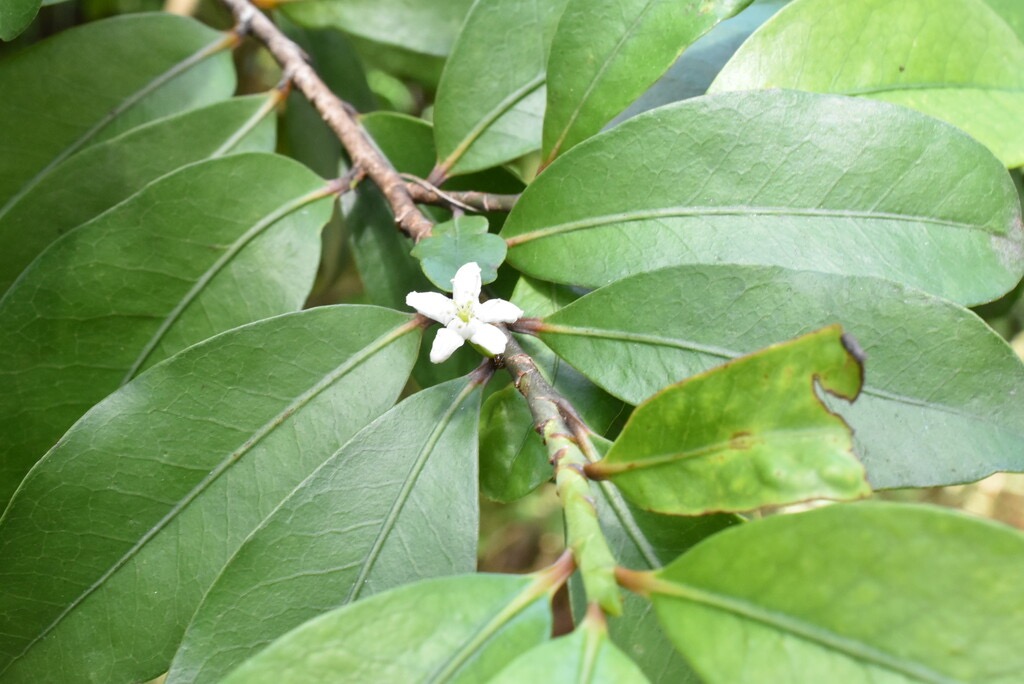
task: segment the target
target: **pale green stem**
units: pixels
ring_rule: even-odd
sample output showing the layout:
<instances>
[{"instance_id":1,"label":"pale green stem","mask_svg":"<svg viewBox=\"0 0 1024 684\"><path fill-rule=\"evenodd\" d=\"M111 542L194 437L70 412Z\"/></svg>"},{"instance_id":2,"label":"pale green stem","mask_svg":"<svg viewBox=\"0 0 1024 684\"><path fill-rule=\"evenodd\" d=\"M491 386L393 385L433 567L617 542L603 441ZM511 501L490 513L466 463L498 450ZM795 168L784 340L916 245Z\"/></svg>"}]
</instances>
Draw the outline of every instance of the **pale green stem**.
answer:
<instances>
[{"instance_id":1,"label":"pale green stem","mask_svg":"<svg viewBox=\"0 0 1024 684\"><path fill-rule=\"evenodd\" d=\"M591 483L584 473L584 468L589 462L576 440L559 406L566 402L542 376L530 358L511 337L503 363L512 375L517 388L527 401L534 419L535 427L542 436L555 472L556 488L564 510L567 544L572 551L582 577L585 590L589 601L598 603L605 612L616 616L622 613L622 598L615 579L616 562L599 524Z\"/></svg>"}]
</instances>

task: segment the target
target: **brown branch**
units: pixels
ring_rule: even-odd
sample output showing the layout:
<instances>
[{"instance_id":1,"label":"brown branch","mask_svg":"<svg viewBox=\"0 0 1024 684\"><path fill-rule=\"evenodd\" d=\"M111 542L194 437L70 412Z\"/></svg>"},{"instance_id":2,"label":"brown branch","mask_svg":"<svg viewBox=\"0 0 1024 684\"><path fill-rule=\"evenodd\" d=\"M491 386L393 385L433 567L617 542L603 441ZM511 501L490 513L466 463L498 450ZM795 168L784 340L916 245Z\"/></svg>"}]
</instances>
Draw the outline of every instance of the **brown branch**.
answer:
<instances>
[{"instance_id":1,"label":"brown branch","mask_svg":"<svg viewBox=\"0 0 1024 684\"><path fill-rule=\"evenodd\" d=\"M419 209L410 194L404 181L356 120L354 109L335 95L307 62L307 57L301 48L284 34L274 23L248 0L221 0L234 16L238 24L237 32L250 34L263 44L282 68L285 76L302 92L339 139L355 166L360 167L381 190L392 209L396 223L404 232L417 241L430 236L433 224Z\"/></svg>"},{"instance_id":2,"label":"brown branch","mask_svg":"<svg viewBox=\"0 0 1024 684\"><path fill-rule=\"evenodd\" d=\"M400 174L407 182L407 191L417 203L434 205L452 208L458 208L474 212L510 212L519 198L519 194L500 194L472 191L441 190L426 180L407 174Z\"/></svg>"}]
</instances>

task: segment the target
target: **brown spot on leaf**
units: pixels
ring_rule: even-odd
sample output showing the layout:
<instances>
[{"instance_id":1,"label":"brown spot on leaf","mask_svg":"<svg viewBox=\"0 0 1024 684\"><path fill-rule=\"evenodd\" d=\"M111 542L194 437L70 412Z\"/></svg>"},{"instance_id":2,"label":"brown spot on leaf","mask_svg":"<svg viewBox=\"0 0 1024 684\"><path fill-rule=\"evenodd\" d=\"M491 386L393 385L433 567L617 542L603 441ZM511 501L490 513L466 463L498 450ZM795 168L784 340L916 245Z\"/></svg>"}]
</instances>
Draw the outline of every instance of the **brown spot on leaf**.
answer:
<instances>
[{"instance_id":1,"label":"brown spot on leaf","mask_svg":"<svg viewBox=\"0 0 1024 684\"><path fill-rule=\"evenodd\" d=\"M731 437L729 443L731 449L742 450L752 448L754 441L752 433L748 431L736 431Z\"/></svg>"}]
</instances>

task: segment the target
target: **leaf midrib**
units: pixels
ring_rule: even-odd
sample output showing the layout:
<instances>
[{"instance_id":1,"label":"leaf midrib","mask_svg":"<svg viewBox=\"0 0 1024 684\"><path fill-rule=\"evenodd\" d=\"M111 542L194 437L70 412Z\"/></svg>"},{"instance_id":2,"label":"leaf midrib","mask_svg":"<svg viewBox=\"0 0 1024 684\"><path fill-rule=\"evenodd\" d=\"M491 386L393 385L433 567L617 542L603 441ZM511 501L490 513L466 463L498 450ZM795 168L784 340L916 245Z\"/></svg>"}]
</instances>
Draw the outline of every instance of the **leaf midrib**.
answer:
<instances>
[{"instance_id":1,"label":"leaf midrib","mask_svg":"<svg viewBox=\"0 0 1024 684\"><path fill-rule=\"evenodd\" d=\"M692 448L644 455L638 458L621 457L615 458L617 451L614 447L595 470L610 478L620 474L630 474L677 463L681 461L692 461L715 455L724 451L742 452L744 449L733 446L733 440L726 439L708 443ZM780 428L763 430L751 433L750 438L762 444L781 436L780 441L786 443L807 441L816 441L823 436L835 433L840 435L846 433L846 427L836 424L819 426L791 429Z\"/></svg>"},{"instance_id":2,"label":"leaf midrib","mask_svg":"<svg viewBox=\"0 0 1024 684\"><path fill-rule=\"evenodd\" d=\"M575 125L598 83L602 81L605 74L639 26L650 10L657 4L658 0L648 0L646 5L620 37L616 44L601 65L572 111L546 158L546 162L549 163L560 154L561 149L569 133Z\"/></svg>"},{"instance_id":3,"label":"leaf midrib","mask_svg":"<svg viewBox=\"0 0 1024 684\"><path fill-rule=\"evenodd\" d=\"M358 599L367 578L373 568L405 505L408 500L417 481L438 442L451 423L455 413L478 386L475 382L470 382L459 393L444 413L421 448L418 456L407 472L401 488L390 508L371 547L360 565L359 572L349 589L348 593L341 605L350 603Z\"/></svg>"},{"instance_id":4,"label":"leaf midrib","mask_svg":"<svg viewBox=\"0 0 1024 684\"><path fill-rule=\"evenodd\" d=\"M509 94L481 118L478 122L460 141L449 155L437 166L446 171L454 167L464 156L475 142L504 115L546 83L546 72L542 70L530 80Z\"/></svg>"},{"instance_id":5,"label":"leaf midrib","mask_svg":"<svg viewBox=\"0 0 1024 684\"><path fill-rule=\"evenodd\" d=\"M1024 94L1024 84L1013 87L1007 86L994 86L965 83L943 82L929 83L889 84L873 86L868 86L846 90L828 91L834 94L848 96L868 96L887 93L898 93L902 91L927 91L964 90L1013 94Z\"/></svg>"},{"instance_id":6,"label":"leaf midrib","mask_svg":"<svg viewBox=\"0 0 1024 684\"><path fill-rule=\"evenodd\" d=\"M929 684L967 684L961 680L948 677L918 662L905 660L863 642L844 636L833 631L781 612L769 609L757 604L731 596L696 587L673 579L658 580L652 593L688 601L756 622L840 653L854 660L859 660Z\"/></svg>"},{"instance_id":7,"label":"leaf midrib","mask_svg":"<svg viewBox=\"0 0 1024 684\"><path fill-rule=\"evenodd\" d=\"M330 192L325 189L319 189L285 203L256 221L250 228L232 242L228 247L198 279L169 312L163 317L159 326L146 343L123 377L120 384L124 385L136 375L183 313L203 292L213 280L241 251L266 230L283 218L309 204L327 196Z\"/></svg>"},{"instance_id":8,"label":"leaf midrib","mask_svg":"<svg viewBox=\"0 0 1024 684\"><path fill-rule=\"evenodd\" d=\"M659 219L683 217L724 216L772 216L889 221L901 223L922 223L984 233L988 236L995 236L1013 239L1010 235L989 230L983 225L930 217L879 212L747 205L726 206L676 206L653 209L635 210L611 214L597 215L512 235L505 239L509 248L531 241L590 228L622 223L628 223Z\"/></svg>"},{"instance_id":9,"label":"leaf midrib","mask_svg":"<svg viewBox=\"0 0 1024 684\"><path fill-rule=\"evenodd\" d=\"M14 665L53 630L93 593L101 588L106 581L127 564L152 540L235 463L301 409L312 401L321 393L369 358L396 340L419 327L414 320L396 327L372 341L350 357L297 397L269 421L256 430L245 442L229 454L183 497L127 551L110 566L99 578L72 600L56 618L27 644L20 654L12 658L0 671L0 676Z\"/></svg>"},{"instance_id":10,"label":"leaf midrib","mask_svg":"<svg viewBox=\"0 0 1024 684\"><path fill-rule=\"evenodd\" d=\"M732 360L745 354L735 351L675 338L594 328L583 328L558 324L544 323L543 332L571 336L588 337L668 347L701 354L715 356L724 360ZM907 395L878 388L865 382L861 393L882 399L942 412L959 417L988 424L1016 435L1024 441L1024 433L994 421L990 414L971 414L962 409L944 404L930 402Z\"/></svg>"},{"instance_id":11,"label":"leaf midrib","mask_svg":"<svg viewBox=\"0 0 1024 684\"><path fill-rule=\"evenodd\" d=\"M113 109L77 138L71 142L33 176L26 181L22 186L0 209L0 220L29 192L56 169L59 165L83 147L120 116L137 104L145 97L172 80L228 46L230 42L223 37L205 46L146 83L140 88L123 100Z\"/></svg>"}]
</instances>

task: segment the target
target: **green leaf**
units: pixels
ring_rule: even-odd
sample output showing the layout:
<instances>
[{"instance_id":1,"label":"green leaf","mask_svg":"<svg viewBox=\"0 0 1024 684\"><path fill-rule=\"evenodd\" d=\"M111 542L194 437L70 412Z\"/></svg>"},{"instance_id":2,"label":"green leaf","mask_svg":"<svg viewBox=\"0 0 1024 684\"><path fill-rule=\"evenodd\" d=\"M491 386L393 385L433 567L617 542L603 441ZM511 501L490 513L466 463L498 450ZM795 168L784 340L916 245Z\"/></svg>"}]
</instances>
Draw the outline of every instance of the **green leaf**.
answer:
<instances>
[{"instance_id":1,"label":"green leaf","mask_svg":"<svg viewBox=\"0 0 1024 684\"><path fill-rule=\"evenodd\" d=\"M154 119L228 98L235 89L235 76L229 49L235 40L193 20L168 14L127 15L71 29L0 61L0 126L4 133L0 141L0 216L66 159L82 149Z\"/></svg>"},{"instance_id":2,"label":"green leaf","mask_svg":"<svg viewBox=\"0 0 1024 684\"><path fill-rule=\"evenodd\" d=\"M283 681L299 681L310 684L341 682L448 682L473 683L487 681L511 660L546 639L551 629L551 616L543 586L531 576L477 574L422 581L395 589L336 610L311 621L288 634L233 672L223 684L278 684Z\"/></svg>"},{"instance_id":3,"label":"green leaf","mask_svg":"<svg viewBox=\"0 0 1024 684\"><path fill-rule=\"evenodd\" d=\"M613 125L654 108L705 94L715 77L743 42L762 24L790 0L755 0L751 4L733 17L716 25L692 44L665 73L660 79L613 121Z\"/></svg>"},{"instance_id":4,"label":"green leaf","mask_svg":"<svg viewBox=\"0 0 1024 684\"><path fill-rule=\"evenodd\" d=\"M484 169L515 159L540 147L545 104L545 74L550 42L566 0L493 0L474 4L447 61L438 89L434 113L434 133L439 160L438 172L449 175Z\"/></svg>"},{"instance_id":5,"label":"green leaf","mask_svg":"<svg viewBox=\"0 0 1024 684\"><path fill-rule=\"evenodd\" d=\"M608 639L607 629L602 625L586 621L568 636L550 641L534 648L515 659L495 677L490 680L490 684L522 684L526 682L586 682L590 684L644 684L649 681L634 662Z\"/></svg>"},{"instance_id":6,"label":"green leaf","mask_svg":"<svg viewBox=\"0 0 1024 684\"><path fill-rule=\"evenodd\" d=\"M838 407L854 429L857 451L875 488L941 485L973 481L999 470L1024 470L1024 405L1019 398L1024 389L1024 366L1003 341L974 314L947 301L885 281L761 267L707 266L667 269L630 278L587 295L546 320L540 335L557 353L607 391L631 403L641 402L668 382L694 375L742 354L838 322L858 340L868 357L864 390L855 405Z\"/></svg>"},{"instance_id":7,"label":"green leaf","mask_svg":"<svg viewBox=\"0 0 1024 684\"><path fill-rule=\"evenodd\" d=\"M743 521L741 517L731 514L716 514L698 517L666 516L645 511L631 505L610 482L596 482L595 501L600 523L610 547L619 563L626 568L656 569L680 555L702 539ZM652 682L668 684L696 684L700 681L665 636L655 617L651 603L638 595L629 594L624 597L623 614L608 621L612 640L633 658ZM570 585L574 606L586 601L580 594L581 585L574 580ZM612 443L595 437L594 444L601 453L606 453Z\"/></svg>"},{"instance_id":8,"label":"green leaf","mask_svg":"<svg viewBox=\"0 0 1024 684\"><path fill-rule=\"evenodd\" d=\"M776 516L715 535L654 576L651 599L668 634L706 682L736 684L769 682L966 682L1017 682L1024 662L1020 645L1024 639L1024 590L1016 578L1024 561L1024 536L1010 528L936 508L886 504L859 504L850 506L832 506L801 514Z\"/></svg>"},{"instance_id":9,"label":"green leaf","mask_svg":"<svg viewBox=\"0 0 1024 684\"><path fill-rule=\"evenodd\" d=\"M275 94L232 99L144 124L110 140L94 145L59 164L28 191L15 200L0 218L0 243L5 247L0 253L0 293L4 292L38 254L61 235L97 216L136 192L155 179L186 164L209 158L247 151L273 151L275 137L273 109L278 100Z\"/></svg>"},{"instance_id":10,"label":"green leaf","mask_svg":"<svg viewBox=\"0 0 1024 684\"><path fill-rule=\"evenodd\" d=\"M481 492L491 500L506 503L518 500L552 478L553 472L545 447L533 427L533 418L525 401L515 387L509 386L496 392L486 399L481 412L480 441L480 480Z\"/></svg>"},{"instance_id":11,"label":"green leaf","mask_svg":"<svg viewBox=\"0 0 1024 684\"><path fill-rule=\"evenodd\" d=\"M841 3L830 0L795 0L771 19L738 50L713 83L710 92L772 88L787 88L875 98L909 107L952 123L987 145L1008 167L1024 165L1024 128L1020 124L1020 113L1024 106L1024 44L1011 27L981 0L869 0Z\"/></svg>"},{"instance_id":12,"label":"green leaf","mask_svg":"<svg viewBox=\"0 0 1024 684\"><path fill-rule=\"evenodd\" d=\"M190 624L168 675L167 684L218 682L235 666L302 622L367 595L426 578L474 571L476 567L478 522L476 431L479 409L479 384L463 378L416 393L366 427L298 486L244 543L207 593Z\"/></svg>"},{"instance_id":13,"label":"green leaf","mask_svg":"<svg viewBox=\"0 0 1024 684\"><path fill-rule=\"evenodd\" d=\"M424 55L447 56L473 0L338 0L295 0L282 4L281 10L294 22L302 26L317 28L336 28L366 39Z\"/></svg>"},{"instance_id":14,"label":"green leaf","mask_svg":"<svg viewBox=\"0 0 1024 684\"><path fill-rule=\"evenodd\" d=\"M689 45L716 24L743 9L751 0L707 0L684 5L674 0L569 0L553 37L548 64L547 108L543 125L543 157L546 164L575 145L595 134L655 82Z\"/></svg>"},{"instance_id":15,"label":"green leaf","mask_svg":"<svg viewBox=\"0 0 1024 684\"><path fill-rule=\"evenodd\" d=\"M18 36L34 19L41 5L41 0L5 0L0 7L0 40L9 41Z\"/></svg>"},{"instance_id":16,"label":"green leaf","mask_svg":"<svg viewBox=\"0 0 1024 684\"><path fill-rule=\"evenodd\" d=\"M420 261L422 270L437 288L448 292L452 292L452 281L459 268L470 262L476 262L481 268L482 284L492 283L497 277L497 269L503 263L507 249L504 241L496 235L488 233L488 220L481 216L456 216L452 220L435 226L431 236L419 242L410 253Z\"/></svg>"},{"instance_id":17,"label":"green leaf","mask_svg":"<svg viewBox=\"0 0 1024 684\"><path fill-rule=\"evenodd\" d=\"M0 669L11 681L59 681L72 671L78 681L142 681L163 673L197 605L225 563L248 535L297 485L343 443L392 404L404 385L416 352L420 330L407 315L375 307L322 307L261 321L220 335L190 348L145 373L91 410L34 469L22 484L0 522L0 571L6 589L0 596Z\"/></svg>"},{"instance_id":18,"label":"green leaf","mask_svg":"<svg viewBox=\"0 0 1024 684\"><path fill-rule=\"evenodd\" d=\"M244 154L193 164L160 179L105 214L64 236L42 253L0 301L0 374L5 390L0 396L0 499L5 502L27 470L87 409L143 369L181 349L224 330L261 318L301 308L318 265L319 230L330 214L332 201L322 180L296 162L272 155Z\"/></svg>"},{"instance_id":19,"label":"green leaf","mask_svg":"<svg viewBox=\"0 0 1024 684\"><path fill-rule=\"evenodd\" d=\"M631 501L648 510L677 515L698 515L710 512L734 512L819 498L850 499L870 495L863 467L853 454L853 435L842 419L830 412L815 393L821 389L852 402L860 392L864 369L839 326L832 326L788 342L780 343L665 389L638 406L604 459L586 468L590 476L612 481Z\"/></svg>"},{"instance_id":20,"label":"green leaf","mask_svg":"<svg viewBox=\"0 0 1024 684\"><path fill-rule=\"evenodd\" d=\"M1024 5L1017 0L984 0L988 6L1000 16L1014 31L1019 38L1024 42Z\"/></svg>"},{"instance_id":21,"label":"green leaf","mask_svg":"<svg viewBox=\"0 0 1024 684\"><path fill-rule=\"evenodd\" d=\"M872 275L900 281L969 305L991 300L1011 289L1024 273L1024 240L1018 203L1011 181L998 161L982 146L954 128L908 110L876 102L785 91L728 94L691 100L643 114L588 142L547 169L523 192L502 232L509 245L508 262L530 276L594 288L635 273L678 264L723 263L763 264L852 275Z\"/></svg>"}]
</instances>

